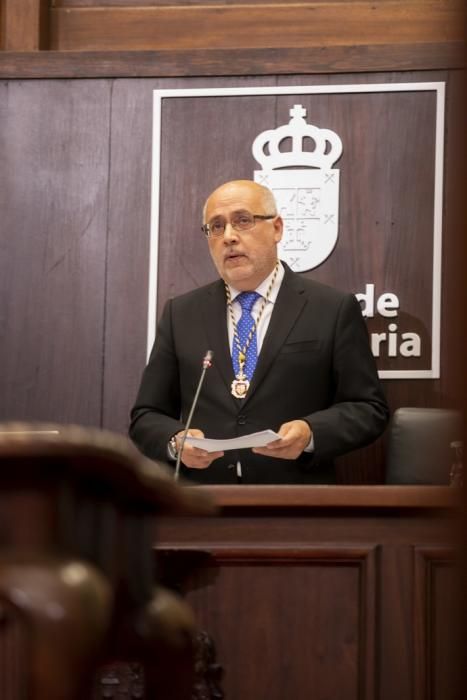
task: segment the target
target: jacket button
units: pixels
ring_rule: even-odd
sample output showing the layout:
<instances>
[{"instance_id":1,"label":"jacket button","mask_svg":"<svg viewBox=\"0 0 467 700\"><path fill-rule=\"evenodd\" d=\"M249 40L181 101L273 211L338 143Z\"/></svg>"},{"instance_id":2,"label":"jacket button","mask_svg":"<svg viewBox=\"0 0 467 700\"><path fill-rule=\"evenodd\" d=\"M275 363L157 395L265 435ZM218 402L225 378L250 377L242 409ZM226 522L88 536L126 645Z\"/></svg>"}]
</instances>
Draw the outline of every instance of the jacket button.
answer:
<instances>
[{"instance_id":1,"label":"jacket button","mask_svg":"<svg viewBox=\"0 0 467 700\"><path fill-rule=\"evenodd\" d=\"M247 423L247 419L245 415L239 415L237 418L237 423L240 425L244 425Z\"/></svg>"}]
</instances>

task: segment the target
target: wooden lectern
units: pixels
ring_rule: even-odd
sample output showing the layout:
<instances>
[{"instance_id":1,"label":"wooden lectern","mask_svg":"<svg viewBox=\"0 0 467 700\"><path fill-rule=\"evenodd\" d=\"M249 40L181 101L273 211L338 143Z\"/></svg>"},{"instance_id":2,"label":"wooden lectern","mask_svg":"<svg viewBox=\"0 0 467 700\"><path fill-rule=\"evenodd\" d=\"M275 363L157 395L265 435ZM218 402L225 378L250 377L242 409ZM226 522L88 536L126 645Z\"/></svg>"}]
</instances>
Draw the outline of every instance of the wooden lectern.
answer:
<instances>
[{"instance_id":1,"label":"wooden lectern","mask_svg":"<svg viewBox=\"0 0 467 700\"><path fill-rule=\"evenodd\" d=\"M176 485L170 472L144 457L124 438L98 430L75 427L5 424L0 427L0 697L5 700L84 700L92 698L96 668L109 661L134 661L143 668L146 700L190 700L193 683L193 617L186 603L174 593L155 585L152 551L155 516L201 515L212 512L206 494Z\"/></svg>"}]
</instances>

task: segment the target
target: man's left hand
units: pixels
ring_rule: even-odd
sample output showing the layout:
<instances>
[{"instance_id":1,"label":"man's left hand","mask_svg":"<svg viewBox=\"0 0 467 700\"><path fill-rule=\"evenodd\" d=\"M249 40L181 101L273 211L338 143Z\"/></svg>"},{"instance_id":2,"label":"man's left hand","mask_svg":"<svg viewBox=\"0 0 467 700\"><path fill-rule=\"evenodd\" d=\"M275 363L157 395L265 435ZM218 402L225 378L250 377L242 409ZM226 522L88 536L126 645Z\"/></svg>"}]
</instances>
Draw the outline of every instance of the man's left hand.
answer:
<instances>
[{"instance_id":1,"label":"man's left hand","mask_svg":"<svg viewBox=\"0 0 467 700\"><path fill-rule=\"evenodd\" d=\"M265 446L260 448L253 448L252 452L266 456L292 460L297 458L309 444L312 436L312 432L308 423L303 420L295 420L285 423L279 428L278 433L281 437Z\"/></svg>"}]
</instances>

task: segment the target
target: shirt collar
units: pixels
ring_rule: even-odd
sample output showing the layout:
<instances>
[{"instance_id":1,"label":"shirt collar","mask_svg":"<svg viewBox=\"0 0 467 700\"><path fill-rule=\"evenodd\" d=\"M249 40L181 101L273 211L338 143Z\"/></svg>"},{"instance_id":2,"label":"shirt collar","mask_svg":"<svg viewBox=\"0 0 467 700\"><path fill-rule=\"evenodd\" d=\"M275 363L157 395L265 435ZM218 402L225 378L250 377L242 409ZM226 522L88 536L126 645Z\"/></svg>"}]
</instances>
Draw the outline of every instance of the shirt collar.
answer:
<instances>
[{"instance_id":1,"label":"shirt collar","mask_svg":"<svg viewBox=\"0 0 467 700\"><path fill-rule=\"evenodd\" d=\"M284 268L280 260L276 278L269 294L268 302L275 303L285 272ZM258 287L254 290L264 298L265 298L270 284L275 272L275 267L272 272L262 281ZM241 292L230 285L228 285L230 293L230 298L234 301Z\"/></svg>"}]
</instances>

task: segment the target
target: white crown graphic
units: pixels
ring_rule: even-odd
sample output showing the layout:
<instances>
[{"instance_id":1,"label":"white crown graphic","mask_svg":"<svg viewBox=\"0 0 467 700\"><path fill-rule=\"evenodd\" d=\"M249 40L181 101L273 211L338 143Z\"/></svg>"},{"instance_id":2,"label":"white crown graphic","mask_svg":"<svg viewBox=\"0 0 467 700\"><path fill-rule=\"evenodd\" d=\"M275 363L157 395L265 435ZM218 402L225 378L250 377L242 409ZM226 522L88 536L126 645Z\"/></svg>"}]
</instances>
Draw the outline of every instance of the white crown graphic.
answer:
<instances>
[{"instance_id":1,"label":"white crown graphic","mask_svg":"<svg viewBox=\"0 0 467 700\"><path fill-rule=\"evenodd\" d=\"M257 162L266 170L270 170L289 167L304 166L312 168L330 169L342 154L342 142L338 135L331 130L321 129L306 122L304 117L308 113L303 106L297 104L289 111L291 118L289 124L270 130L263 131L257 136L252 145L252 153ZM314 145L313 150L303 150L304 139L310 139ZM291 148L281 150L280 145L286 139L291 139ZM266 146L268 153L264 152Z\"/></svg>"}]
</instances>

